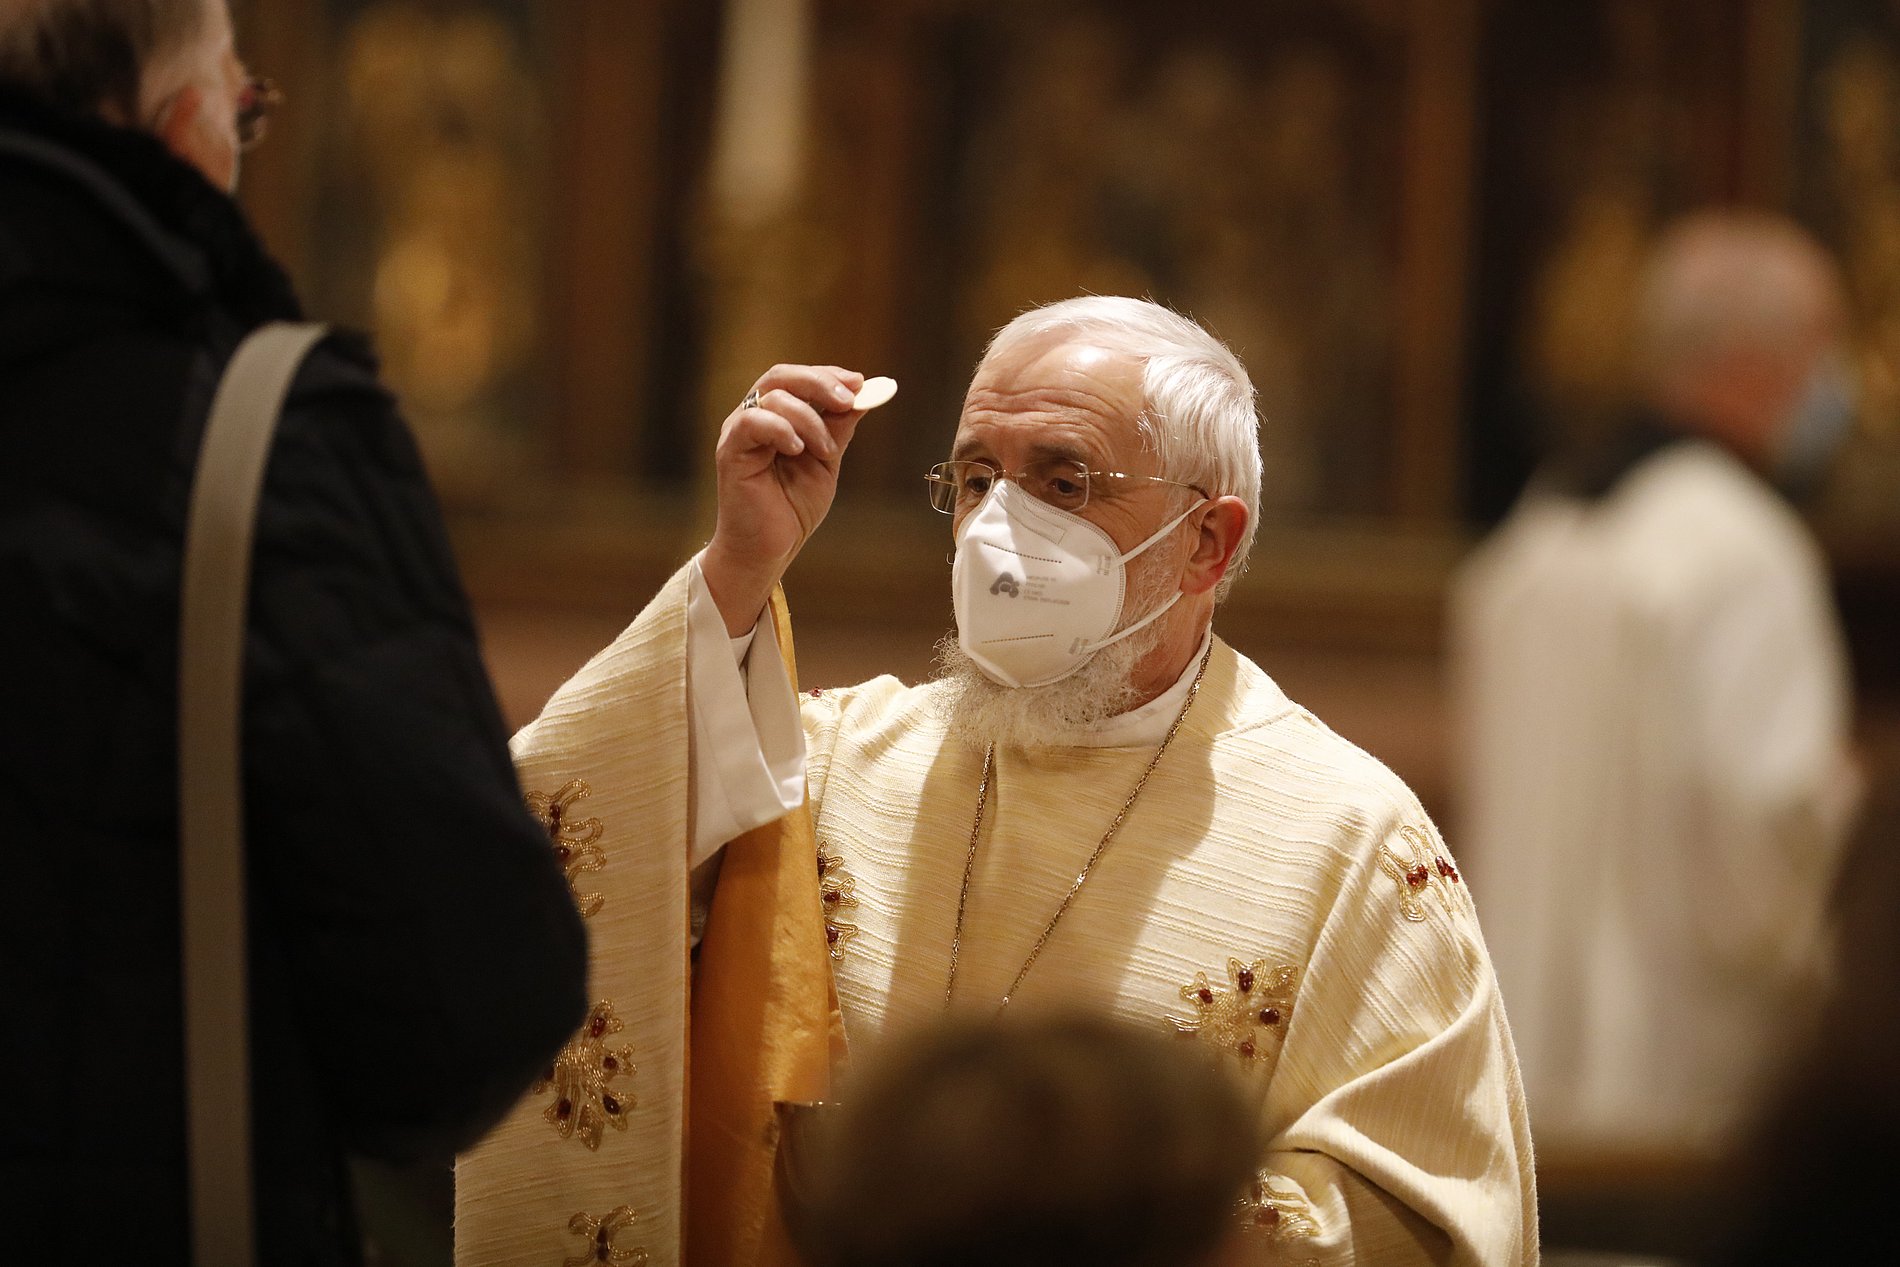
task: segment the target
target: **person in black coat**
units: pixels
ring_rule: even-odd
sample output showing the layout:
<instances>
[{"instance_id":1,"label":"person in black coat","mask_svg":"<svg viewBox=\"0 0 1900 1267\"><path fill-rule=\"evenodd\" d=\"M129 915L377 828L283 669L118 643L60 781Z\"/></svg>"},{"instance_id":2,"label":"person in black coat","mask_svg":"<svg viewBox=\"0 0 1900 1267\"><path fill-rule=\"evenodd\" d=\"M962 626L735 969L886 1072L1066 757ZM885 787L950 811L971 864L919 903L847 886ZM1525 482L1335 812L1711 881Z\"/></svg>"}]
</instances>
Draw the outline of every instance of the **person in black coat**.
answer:
<instances>
[{"instance_id":1,"label":"person in black coat","mask_svg":"<svg viewBox=\"0 0 1900 1267\"><path fill-rule=\"evenodd\" d=\"M0 6L0 1001L0 1260L44 1263L109 1250L146 1265L187 1261L176 741L180 552L188 487L211 396L234 348L260 323L301 316L290 289L221 185L235 175L239 112L252 98L233 54L224 0L41 0ZM445 1160L499 1120L583 1019L586 935L545 832L524 806L468 609L416 449L360 340L329 337L297 376L266 475L247 635L244 702L255 1160L260 1261L272 1264L360 1263L344 1157ZM151 69L162 56L173 77L153 114ZM171 35L148 17L197 5ZM114 15L148 15L120 31Z\"/></svg>"}]
</instances>

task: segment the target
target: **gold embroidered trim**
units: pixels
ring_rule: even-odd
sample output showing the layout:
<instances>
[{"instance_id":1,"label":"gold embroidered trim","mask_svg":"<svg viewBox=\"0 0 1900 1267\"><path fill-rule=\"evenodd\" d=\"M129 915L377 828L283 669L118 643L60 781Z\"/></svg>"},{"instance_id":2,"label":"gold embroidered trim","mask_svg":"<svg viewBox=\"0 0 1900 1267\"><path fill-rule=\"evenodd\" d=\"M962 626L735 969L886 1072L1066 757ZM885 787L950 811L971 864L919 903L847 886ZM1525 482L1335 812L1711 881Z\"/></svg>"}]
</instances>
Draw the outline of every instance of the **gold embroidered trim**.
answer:
<instances>
[{"instance_id":1,"label":"gold embroidered trim","mask_svg":"<svg viewBox=\"0 0 1900 1267\"><path fill-rule=\"evenodd\" d=\"M1285 965L1270 967L1264 958L1245 965L1238 958L1229 958L1227 968L1231 990L1219 990L1210 984L1206 973L1197 973L1193 982L1180 990L1181 998L1196 1009L1192 1018L1168 1017L1179 1033L1197 1036L1218 1051L1246 1062L1264 1061L1277 1056L1292 1014L1299 977L1298 969Z\"/></svg>"},{"instance_id":2,"label":"gold embroidered trim","mask_svg":"<svg viewBox=\"0 0 1900 1267\"><path fill-rule=\"evenodd\" d=\"M578 1256L564 1258L562 1267L585 1267L589 1264L605 1263L612 1267L647 1267L651 1254L643 1247L621 1249L616 1242L620 1233L629 1229L640 1216L633 1208L624 1205L597 1219L583 1212L575 1214L567 1225L568 1233L586 1238L589 1243Z\"/></svg>"},{"instance_id":3,"label":"gold embroidered trim","mask_svg":"<svg viewBox=\"0 0 1900 1267\"><path fill-rule=\"evenodd\" d=\"M624 1133L627 1128L627 1112L638 1104L635 1096L612 1085L617 1078L635 1073L631 1046L609 1047L604 1040L625 1028L609 1001L598 1001L576 1037L565 1046L532 1090L538 1096L552 1091L555 1097L542 1114L563 1140L575 1136L590 1150L598 1150L607 1124Z\"/></svg>"},{"instance_id":4,"label":"gold embroidered trim","mask_svg":"<svg viewBox=\"0 0 1900 1267\"><path fill-rule=\"evenodd\" d=\"M605 829L598 817L575 821L569 814L574 805L591 794L591 789L584 780L574 779L552 794L536 792L526 795L526 804L547 832L558 861L563 867L571 893L582 916L591 918L604 904L604 894L583 892L579 888L579 876L600 871L606 866L606 856L597 843Z\"/></svg>"},{"instance_id":5,"label":"gold embroidered trim","mask_svg":"<svg viewBox=\"0 0 1900 1267\"><path fill-rule=\"evenodd\" d=\"M857 908L859 904L855 896L855 879L844 869L842 856L826 844L820 843L817 861L829 954L834 961L842 961L848 944L860 932L855 924L840 917L843 911Z\"/></svg>"},{"instance_id":6,"label":"gold embroidered trim","mask_svg":"<svg viewBox=\"0 0 1900 1267\"><path fill-rule=\"evenodd\" d=\"M1379 866L1400 886L1400 911L1406 920L1419 923L1428 917L1423 897L1426 892L1434 893L1447 912L1455 915L1464 903L1462 878L1448 857L1436 851L1425 832L1408 825L1400 827L1397 834L1404 847L1403 854L1382 843L1379 850Z\"/></svg>"},{"instance_id":7,"label":"gold embroidered trim","mask_svg":"<svg viewBox=\"0 0 1900 1267\"><path fill-rule=\"evenodd\" d=\"M1237 1212L1243 1227L1249 1234L1264 1234L1273 1244L1281 1245L1291 1241L1315 1238L1320 1231L1310 1204L1298 1190L1285 1185L1269 1172L1263 1170L1256 1175L1251 1191L1239 1200Z\"/></svg>"}]
</instances>

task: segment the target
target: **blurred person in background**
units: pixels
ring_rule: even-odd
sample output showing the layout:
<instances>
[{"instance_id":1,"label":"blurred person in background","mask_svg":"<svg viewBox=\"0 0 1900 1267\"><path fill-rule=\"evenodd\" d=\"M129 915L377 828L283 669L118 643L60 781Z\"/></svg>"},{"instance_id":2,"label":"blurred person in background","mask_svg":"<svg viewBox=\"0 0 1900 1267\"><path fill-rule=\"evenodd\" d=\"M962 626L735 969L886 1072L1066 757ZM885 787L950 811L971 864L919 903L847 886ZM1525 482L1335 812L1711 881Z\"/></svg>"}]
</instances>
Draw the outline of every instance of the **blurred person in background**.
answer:
<instances>
[{"instance_id":1,"label":"blurred person in background","mask_svg":"<svg viewBox=\"0 0 1900 1267\"><path fill-rule=\"evenodd\" d=\"M1203 1267L1239 1257L1242 1220L1276 1221L1284 1216L1255 1190L1254 1164L1262 1142L1238 1085L1190 1045L1102 1018L1076 1017L986 1026L962 1024L927 1030L891 1052L836 1107L821 1114L790 1178L794 1233L810 1267L1022 1267L1090 1264L1094 1267Z\"/></svg>"},{"instance_id":2,"label":"blurred person in background","mask_svg":"<svg viewBox=\"0 0 1900 1267\"><path fill-rule=\"evenodd\" d=\"M1539 1151L1639 1150L1690 1158L1719 1149L1758 1094L1766 1068L1810 1018L1829 958L1828 899L1856 799L1845 655L1823 555L1790 501L1814 490L1851 423L1856 391L1845 348L1842 282L1825 252L1793 224L1761 213L1703 213L1668 228L1645 265L1635 317L1636 399L1624 426L1550 463L1457 580L1451 602L1453 671L1463 739L1460 836L1519 1048Z\"/></svg>"},{"instance_id":3,"label":"blurred person in background","mask_svg":"<svg viewBox=\"0 0 1900 1267\"><path fill-rule=\"evenodd\" d=\"M0 1081L19 1094L0 1131L0 1259L36 1263L66 1260L102 1237L140 1263L183 1264L188 1252L180 955L176 723L180 556L186 498L212 391L238 342L263 322L299 319L298 303L229 195L266 95L237 59L226 0L0 0L0 543L0 715L7 727L0 773L5 879L0 885ZM285 410L262 495L244 683L255 1175L259 1261L278 1265L359 1263L344 1153L445 1160L500 1117L583 1016L584 932L546 834L523 803L454 565L415 449L361 342L332 336L304 364Z\"/></svg>"},{"instance_id":4,"label":"blurred person in background","mask_svg":"<svg viewBox=\"0 0 1900 1267\"><path fill-rule=\"evenodd\" d=\"M775 366L727 416L716 456L719 510L712 539L516 738L517 764L536 793L583 785L609 862L596 878L600 900L643 912L614 926L594 924L595 1039L570 1049L546 1090L457 1165L457 1255L466 1267L524 1262L576 1210L601 1245L669 1261L685 1235L695 1263L761 1261L733 1228L774 1236L765 1201L708 1211L759 1159L713 1164L767 1135L767 1120L707 1124L737 1102L770 1101L752 1080L794 1034L825 1034L828 989L855 1050L874 1048L951 1012L1016 1016L1084 1008L1192 1039L1241 1078L1266 1142L1254 1161L1286 1219L1246 1229L1251 1261L1521 1263L1537 1256L1535 1190L1522 1092L1476 910L1428 816L1398 777L1315 719L1212 629L1258 523L1261 468L1253 386L1239 358L1196 323L1146 300L1085 296L1025 312L996 335L970 382L949 457L918 480L956 549L948 574L957 624L937 680L911 687L891 677L793 696L777 583L829 511L861 412L862 375L830 366ZM812 1010L722 1025L752 1000L787 995L771 969L795 959ZM696 966L687 965L689 891L712 889ZM734 952L770 938L785 951L724 975Z\"/></svg>"}]
</instances>

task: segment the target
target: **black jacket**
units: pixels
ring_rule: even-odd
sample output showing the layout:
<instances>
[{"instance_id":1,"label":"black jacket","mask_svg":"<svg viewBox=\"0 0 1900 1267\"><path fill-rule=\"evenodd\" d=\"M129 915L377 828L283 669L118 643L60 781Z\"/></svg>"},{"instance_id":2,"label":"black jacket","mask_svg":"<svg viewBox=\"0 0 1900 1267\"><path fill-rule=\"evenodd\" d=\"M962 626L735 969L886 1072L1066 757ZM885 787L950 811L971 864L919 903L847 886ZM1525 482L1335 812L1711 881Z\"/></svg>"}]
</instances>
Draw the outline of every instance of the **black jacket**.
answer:
<instances>
[{"instance_id":1,"label":"black jacket","mask_svg":"<svg viewBox=\"0 0 1900 1267\"><path fill-rule=\"evenodd\" d=\"M238 341L262 321L299 316L295 298L232 202L148 137L53 113L0 92L0 1097L0 1258L52 1263L99 1247L143 1264L186 1262L174 726L180 545L190 472L213 388ZM495 1123L582 1019L585 935L545 835L523 806L469 613L416 450L362 345L333 337L315 352L296 381L266 477L248 629L245 714L255 1125L261 1259L268 1264L338 1264L359 1261L343 1168L346 1149L402 1161L449 1155Z\"/></svg>"}]
</instances>

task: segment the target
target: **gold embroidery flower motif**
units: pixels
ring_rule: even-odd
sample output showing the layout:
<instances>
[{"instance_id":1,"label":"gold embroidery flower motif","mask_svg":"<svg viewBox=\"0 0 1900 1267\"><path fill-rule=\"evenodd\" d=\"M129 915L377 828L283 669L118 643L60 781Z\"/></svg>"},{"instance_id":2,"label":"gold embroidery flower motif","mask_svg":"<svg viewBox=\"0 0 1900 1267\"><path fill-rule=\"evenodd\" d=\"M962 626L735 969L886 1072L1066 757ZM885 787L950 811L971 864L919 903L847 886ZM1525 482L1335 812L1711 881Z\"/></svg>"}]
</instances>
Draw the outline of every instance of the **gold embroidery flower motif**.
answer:
<instances>
[{"instance_id":1,"label":"gold embroidery flower motif","mask_svg":"<svg viewBox=\"0 0 1900 1267\"><path fill-rule=\"evenodd\" d=\"M1462 877L1447 856L1436 851L1425 833L1409 825L1400 827L1397 834L1402 847L1400 851L1382 843L1379 850L1379 866L1399 885L1401 914L1407 921L1420 922L1427 918L1428 911L1423 899L1426 892L1434 893L1447 912L1456 914L1462 902Z\"/></svg>"},{"instance_id":2,"label":"gold embroidery flower motif","mask_svg":"<svg viewBox=\"0 0 1900 1267\"><path fill-rule=\"evenodd\" d=\"M577 1036L566 1045L532 1090L538 1096L552 1091L555 1097L542 1114L563 1140L575 1136L591 1151L599 1149L605 1125L624 1132L627 1128L627 1112L638 1103L633 1095L612 1085L618 1077L635 1073L631 1046L608 1047L605 1038L625 1028L609 1001L597 1002Z\"/></svg>"},{"instance_id":3,"label":"gold embroidery flower motif","mask_svg":"<svg viewBox=\"0 0 1900 1267\"><path fill-rule=\"evenodd\" d=\"M1192 1018L1168 1017L1179 1033L1196 1036L1217 1050L1248 1063L1267 1060L1277 1055L1292 1013L1299 974L1295 968L1283 964L1270 968L1265 958L1245 965L1238 958L1229 958L1227 968L1231 990L1215 989L1204 971L1180 991L1182 999L1192 1005L1196 1012Z\"/></svg>"},{"instance_id":4,"label":"gold embroidery flower motif","mask_svg":"<svg viewBox=\"0 0 1900 1267\"><path fill-rule=\"evenodd\" d=\"M604 904L604 894L583 893L578 885L580 875L601 871L606 865L605 853L597 844L605 829L598 818L575 819L572 814L575 804L591 795L591 788L582 780L574 778L554 793L532 792L526 796L527 806L546 830L557 858L564 870L571 893L582 916L591 917Z\"/></svg>"},{"instance_id":5,"label":"gold embroidery flower motif","mask_svg":"<svg viewBox=\"0 0 1900 1267\"><path fill-rule=\"evenodd\" d=\"M1310 1204L1298 1190L1284 1184L1269 1172L1263 1170L1257 1174L1249 1192L1239 1200L1237 1211L1244 1230L1250 1234L1263 1235L1276 1245L1317 1237L1319 1229Z\"/></svg>"},{"instance_id":6,"label":"gold embroidery flower motif","mask_svg":"<svg viewBox=\"0 0 1900 1267\"><path fill-rule=\"evenodd\" d=\"M835 961L843 960L848 943L860 932L854 924L841 917L843 911L857 908L859 904L855 896L855 879L844 869L842 857L827 844L820 843L817 864L824 915L827 944L830 956Z\"/></svg>"},{"instance_id":7,"label":"gold embroidery flower motif","mask_svg":"<svg viewBox=\"0 0 1900 1267\"><path fill-rule=\"evenodd\" d=\"M645 1248L620 1248L617 1243L620 1233L630 1228L640 1215L630 1207L622 1205L600 1219L584 1213L576 1213L568 1223L568 1233L585 1238L588 1243L582 1253L577 1256L564 1258L562 1267L585 1267L589 1264L607 1264L611 1267L646 1267L651 1257Z\"/></svg>"}]
</instances>

